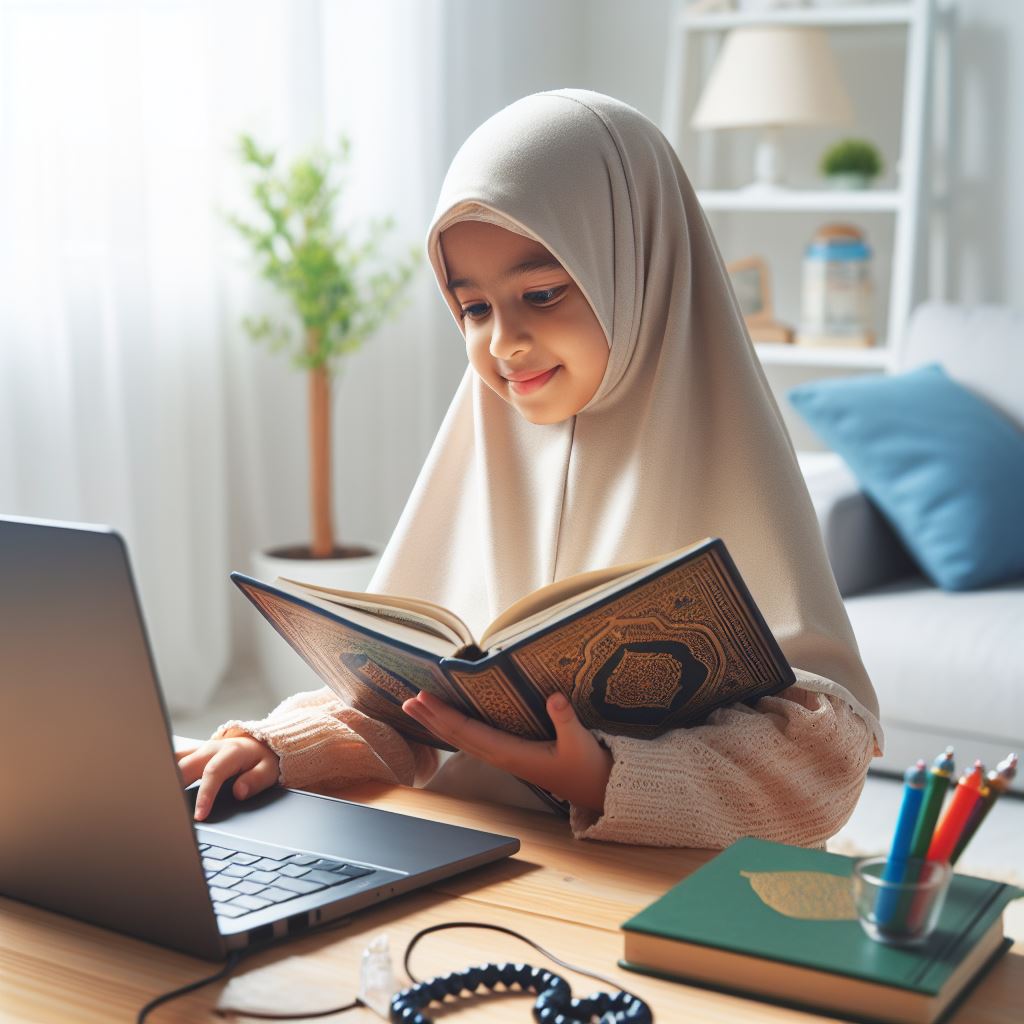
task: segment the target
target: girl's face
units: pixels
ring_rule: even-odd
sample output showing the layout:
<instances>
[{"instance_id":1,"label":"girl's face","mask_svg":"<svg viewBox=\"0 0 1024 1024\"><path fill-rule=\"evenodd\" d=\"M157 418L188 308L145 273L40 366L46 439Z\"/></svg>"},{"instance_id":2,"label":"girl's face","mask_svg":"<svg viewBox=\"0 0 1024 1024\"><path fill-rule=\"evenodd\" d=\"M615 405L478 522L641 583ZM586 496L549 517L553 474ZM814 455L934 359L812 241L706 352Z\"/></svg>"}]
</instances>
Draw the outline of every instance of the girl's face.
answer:
<instances>
[{"instance_id":1,"label":"girl's face","mask_svg":"<svg viewBox=\"0 0 1024 1024\"><path fill-rule=\"evenodd\" d=\"M470 364L486 384L528 421L539 424L557 423L576 415L591 399L602 382L609 355L609 345L595 314L574 280L542 244L492 224L478 221L461 221L442 231L441 244L449 276L448 287L460 308Z\"/></svg>"}]
</instances>

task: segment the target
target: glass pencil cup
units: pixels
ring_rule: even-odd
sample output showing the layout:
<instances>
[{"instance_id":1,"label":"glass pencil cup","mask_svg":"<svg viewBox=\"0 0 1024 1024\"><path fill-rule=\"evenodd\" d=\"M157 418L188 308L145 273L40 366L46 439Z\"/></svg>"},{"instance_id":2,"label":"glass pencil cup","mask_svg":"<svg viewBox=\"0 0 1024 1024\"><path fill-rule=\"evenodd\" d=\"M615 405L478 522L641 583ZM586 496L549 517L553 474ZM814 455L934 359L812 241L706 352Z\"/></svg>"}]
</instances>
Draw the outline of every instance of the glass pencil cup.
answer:
<instances>
[{"instance_id":1,"label":"glass pencil cup","mask_svg":"<svg viewBox=\"0 0 1024 1024\"><path fill-rule=\"evenodd\" d=\"M854 904L860 924L868 936L876 941L897 946L916 946L924 943L935 928L942 908L953 872L948 862L910 858L903 862L902 871L886 871L887 857L868 857L855 861L851 878Z\"/></svg>"}]
</instances>

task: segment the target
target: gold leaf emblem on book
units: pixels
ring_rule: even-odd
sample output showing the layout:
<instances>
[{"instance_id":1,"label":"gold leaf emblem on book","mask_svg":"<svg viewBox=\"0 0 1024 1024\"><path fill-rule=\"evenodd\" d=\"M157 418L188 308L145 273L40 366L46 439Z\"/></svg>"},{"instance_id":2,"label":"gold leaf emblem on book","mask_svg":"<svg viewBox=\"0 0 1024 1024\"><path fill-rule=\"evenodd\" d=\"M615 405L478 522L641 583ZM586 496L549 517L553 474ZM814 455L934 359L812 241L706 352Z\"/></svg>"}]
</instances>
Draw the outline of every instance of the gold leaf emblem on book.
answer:
<instances>
[{"instance_id":1,"label":"gold leaf emblem on book","mask_svg":"<svg viewBox=\"0 0 1024 1024\"><path fill-rule=\"evenodd\" d=\"M657 707L668 708L679 689L681 664L675 657L663 652L639 652L626 650L606 682L605 701L623 707Z\"/></svg>"},{"instance_id":2,"label":"gold leaf emblem on book","mask_svg":"<svg viewBox=\"0 0 1024 1024\"><path fill-rule=\"evenodd\" d=\"M760 872L740 871L741 875L748 879L753 890L765 905L786 916L806 920L856 920L856 914L849 877L820 872L795 871L773 872Z\"/></svg>"}]
</instances>

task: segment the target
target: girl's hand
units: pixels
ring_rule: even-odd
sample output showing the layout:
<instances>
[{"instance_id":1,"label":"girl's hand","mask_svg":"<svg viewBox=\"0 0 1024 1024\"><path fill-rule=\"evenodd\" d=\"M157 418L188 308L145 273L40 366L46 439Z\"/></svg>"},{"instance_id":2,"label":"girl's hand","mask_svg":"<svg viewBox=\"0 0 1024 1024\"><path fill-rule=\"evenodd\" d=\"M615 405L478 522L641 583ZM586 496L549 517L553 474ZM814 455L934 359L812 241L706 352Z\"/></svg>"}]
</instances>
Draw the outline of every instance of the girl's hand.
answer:
<instances>
[{"instance_id":1,"label":"girl's hand","mask_svg":"<svg viewBox=\"0 0 1024 1024\"><path fill-rule=\"evenodd\" d=\"M514 736L470 718L424 690L415 697L405 701L402 706L404 711L440 739L475 757L526 781L539 786L581 808L603 814L604 796L613 761L610 753L580 722L567 699L560 692L549 696L546 707L557 732L555 740L529 740Z\"/></svg>"},{"instance_id":2,"label":"girl's hand","mask_svg":"<svg viewBox=\"0 0 1024 1024\"><path fill-rule=\"evenodd\" d=\"M239 775L232 789L235 799L243 800L275 784L279 775L279 758L268 745L246 734L229 734L227 738L208 740L192 750L179 750L176 755L184 786L190 785L197 779L202 778L196 797L194 820L200 821L205 819L222 784L234 775Z\"/></svg>"}]
</instances>

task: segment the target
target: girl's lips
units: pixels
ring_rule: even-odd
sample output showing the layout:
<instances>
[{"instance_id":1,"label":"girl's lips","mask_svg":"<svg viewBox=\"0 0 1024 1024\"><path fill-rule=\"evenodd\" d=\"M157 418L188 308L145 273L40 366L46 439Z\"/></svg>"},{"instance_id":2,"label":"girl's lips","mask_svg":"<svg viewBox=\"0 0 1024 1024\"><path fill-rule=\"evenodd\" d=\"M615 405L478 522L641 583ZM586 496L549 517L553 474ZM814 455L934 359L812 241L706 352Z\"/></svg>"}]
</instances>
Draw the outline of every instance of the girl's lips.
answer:
<instances>
[{"instance_id":1,"label":"girl's lips","mask_svg":"<svg viewBox=\"0 0 1024 1024\"><path fill-rule=\"evenodd\" d=\"M517 394L528 394L537 390L545 385L554 375L561 366L557 366L537 376L525 381L509 381L510 388Z\"/></svg>"}]
</instances>

